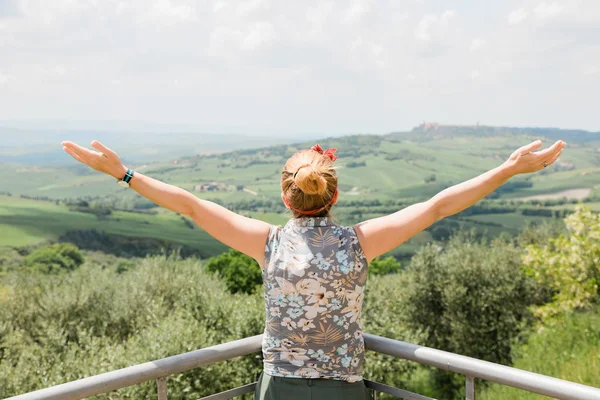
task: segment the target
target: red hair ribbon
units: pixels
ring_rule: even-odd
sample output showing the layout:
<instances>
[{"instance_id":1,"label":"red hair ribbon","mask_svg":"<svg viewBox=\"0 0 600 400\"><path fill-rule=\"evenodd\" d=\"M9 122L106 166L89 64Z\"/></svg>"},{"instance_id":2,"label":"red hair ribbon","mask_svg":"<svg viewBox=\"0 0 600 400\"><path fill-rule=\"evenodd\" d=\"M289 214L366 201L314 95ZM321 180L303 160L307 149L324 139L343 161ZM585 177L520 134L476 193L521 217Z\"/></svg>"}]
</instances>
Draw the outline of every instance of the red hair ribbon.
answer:
<instances>
[{"instance_id":1,"label":"red hair ribbon","mask_svg":"<svg viewBox=\"0 0 600 400\"><path fill-rule=\"evenodd\" d=\"M330 148L324 151L319 144L315 144L311 149L320 153L327 157L328 157L333 161L334 161L338 158L334 153L338 150L335 148Z\"/></svg>"},{"instance_id":2,"label":"red hair ribbon","mask_svg":"<svg viewBox=\"0 0 600 400\"><path fill-rule=\"evenodd\" d=\"M322 211L333 202L337 194L338 190L336 189L333 195L327 203L321 207L317 209L313 210L309 210L309 211L297 209L292 206L288 202L287 198L283 197L284 202L286 205L288 207L294 211L298 212L299 214L308 215L312 215Z\"/></svg>"}]
</instances>

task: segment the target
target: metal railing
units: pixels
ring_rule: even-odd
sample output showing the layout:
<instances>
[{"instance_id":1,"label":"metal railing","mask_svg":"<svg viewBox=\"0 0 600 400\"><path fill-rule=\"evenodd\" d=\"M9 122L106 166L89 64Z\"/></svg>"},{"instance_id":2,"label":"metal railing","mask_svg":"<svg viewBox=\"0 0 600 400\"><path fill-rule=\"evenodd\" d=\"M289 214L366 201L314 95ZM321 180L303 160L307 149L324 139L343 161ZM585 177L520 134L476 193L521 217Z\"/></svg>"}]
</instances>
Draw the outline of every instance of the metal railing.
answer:
<instances>
[{"instance_id":1,"label":"metal railing","mask_svg":"<svg viewBox=\"0 0 600 400\"><path fill-rule=\"evenodd\" d=\"M448 352L365 333L364 337L366 349L455 372L465 376L466 400L475 400L475 378L483 379L520 389L560 399L587 400L600 400L600 389L476 359ZM167 377L172 375L217 362L261 351L262 334L217 345L170 357L101 374L12 397L5 400L48 400L59 399L63 400L80 399L94 395L106 393L151 380L157 380L157 395L159 400L167 400ZM387 393L402 399L413 400L435 400L428 397L383 384L365 379L366 387L376 392ZM247 393L254 393L256 381L227 391L204 397L198 400L225 400Z\"/></svg>"}]
</instances>

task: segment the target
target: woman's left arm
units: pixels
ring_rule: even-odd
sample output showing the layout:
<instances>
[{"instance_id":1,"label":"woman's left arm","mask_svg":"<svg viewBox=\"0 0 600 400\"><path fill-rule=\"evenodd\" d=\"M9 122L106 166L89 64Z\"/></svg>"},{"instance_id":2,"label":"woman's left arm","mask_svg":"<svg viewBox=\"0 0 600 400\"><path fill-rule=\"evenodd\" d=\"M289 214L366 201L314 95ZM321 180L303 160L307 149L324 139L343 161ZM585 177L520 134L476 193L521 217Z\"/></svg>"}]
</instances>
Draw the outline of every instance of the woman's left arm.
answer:
<instances>
[{"instance_id":1,"label":"woman's left arm","mask_svg":"<svg viewBox=\"0 0 600 400\"><path fill-rule=\"evenodd\" d=\"M130 182L130 188L157 204L174 212L191 217L202 229L221 242L253 258L262 266L264 259L264 250L270 227L268 223L243 216L233 212L213 202L201 199L181 188L160 181L136 171ZM92 147L96 148L100 153L92 151L69 141L62 142L64 150L76 159L96 170L112 176L117 179L122 179L128 169L122 163L117 153L96 141L92 141Z\"/></svg>"}]
</instances>

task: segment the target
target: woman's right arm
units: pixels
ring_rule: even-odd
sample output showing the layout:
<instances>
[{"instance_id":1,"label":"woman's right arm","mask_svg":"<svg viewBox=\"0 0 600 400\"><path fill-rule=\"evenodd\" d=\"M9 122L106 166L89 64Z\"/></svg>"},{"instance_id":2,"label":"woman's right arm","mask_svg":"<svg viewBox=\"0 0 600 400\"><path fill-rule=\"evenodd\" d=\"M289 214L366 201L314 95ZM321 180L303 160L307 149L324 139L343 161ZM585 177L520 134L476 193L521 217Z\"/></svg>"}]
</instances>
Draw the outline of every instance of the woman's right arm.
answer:
<instances>
[{"instance_id":1,"label":"woman's right arm","mask_svg":"<svg viewBox=\"0 0 600 400\"><path fill-rule=\"evenodd\" d=\"M265 246L270 227L269 223L243 216L213 202L197 198L194 194L176 186L155 179L136 171L130 183L130 188L158 205L170 210L190 217L204 230L213 237L226 245L254 258L262 268L263 267ZM96 141L92 141L92 146L101 152L99 154L69 141L63 141L63 145L65 150L77 160L100 172L110 175L117 179L122 179L128 169L121 162L120 158L116 152Z\"/></svg>"},{"instance_id":2,"label":"woman's right arm","mask_svg":"<svg viewBox=\"0 0 600 400\"><path fill-rule=\"evenodd\" d=\"M457 213L471 206L492 192L513 176L517 174L533 172L544 168L544 164L551 165L559 156L566 142L558 141L548 149L535 153L530 152L541 146L541 141L536 141L516 150L505 163L474 178L443 190L427 201L415 204L389 215L368 220L355 225L354 229L368 261L391 250L431 225L438 220Z\"/></svg>"}]
</instances>

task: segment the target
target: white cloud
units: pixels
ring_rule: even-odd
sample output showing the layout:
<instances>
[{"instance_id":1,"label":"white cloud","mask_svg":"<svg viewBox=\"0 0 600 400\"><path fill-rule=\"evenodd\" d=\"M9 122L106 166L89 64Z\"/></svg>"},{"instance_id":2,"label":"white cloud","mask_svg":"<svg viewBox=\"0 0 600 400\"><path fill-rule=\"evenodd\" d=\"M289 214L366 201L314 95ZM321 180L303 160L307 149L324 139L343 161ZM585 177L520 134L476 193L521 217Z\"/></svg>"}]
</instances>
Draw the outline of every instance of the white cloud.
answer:
<instances>
[{"instance_id":1,"label":"white cloud","mask_svg":"<svg viewBox=\"0 0 600 400\"><path fill-rule=\"evenodd\" d=\"M450 10L448 10L439 16L431 14L423 17L418 24L414 34L416 38L424 41L428 41L438 36L443 35L449 25L451 20L455 18L457 12Z\"/></svg>"},{"instance_id":2,"label":"white cloud","mask_svg":"<svg viewBox=\"0 0 600 400\"><path fill-rule=\"evenodd\" d=\"M308 28L304 34L305 37L310 38L320 39L328 29L328 25L332 16L337 19L337 15L334 15L335 9L335 4L331 1L326 1L319 1L317 5L313 7L309 7L306 12L306 20L308 23Z\"/></svg>"},{"instance_id":3,"label":"white cloud","mask_svg":"<svg viewBox=\"0 0 600 400\"><path fill-rule=\"evenodd\" d=\"M564 11L564 7L559 2L555 1L551 3L541 2L534 8L533 13L534 16L537 20L542 21L552 19L560 15Z\"/></svg>"},{"instance_id":4,"label":"white cloud","mask_svg":"<svg viewBox=\"0 0 600 400\"><path fill-rule=\"evenodd\" d=\"M347 22L354 23L360 22L362 18L370 12L372 7L372 0L353 0L350 7L346 12L345 18Z\"/></svg>"},{"instance_id":5,"label":"white cloud","mask_svg":"<svg viewBox=\"0 0 600 400\"><path fill-rule=\"evenodd\" d=\"M235 58L239 44L243 38L242 33L239 29L231 28L227 26L216 26L209 36L209 46L207 50L207 54L212 57Z\"/></svg>"},{"instance_id":6,"label":"white cloud","mask_svg":"<svg viewBox=\"0 0 600 400\"><path fill-rule=\"evenodd\" d=\"M270 8L270 0L246 0L241 2L238 6L236 10L237 15L241 17L245 17L257 12L267 10Z\"/></svg>"},{"instance_id":7,"label":"white cloud","mask_svg":"<svg viewBox=\"0 0 600 400\"><path fill-rule=\"evenodd\" d=\"M218 12L226 10L229 6L227 2L220 0L219 0L214 4L213 8L213 12Z\"/></svg>"},{"instance_id":8,"label":"white cloud","mask_svg":"<svg viewBox=\"0 0 600 400\"><path fill-rule=\"evenodd\" d=\"M178 24L192 22L196 21L195 9L191 5L185 4L175 4L169 0L156 0L154 4L150 8L147 13L140 18L141 22L156 24L166 26L173 26Z\"/></svg>"},{"instance_id":9,"label":"white cloud","mask_svg":"<svg viewBox=\"0 0 600 400\"><path fill-rule=\"evenodd\" d=\"M476 52L483 48L486 43L485 39L480 38L476 38L472 40L470 48L470 52Z\"/></svg>"},{"instance_id":10,"label":"white cloud","mask_svg":"<svg viewBox=\"0 0 600 400\"><path fill-rule=\"evenodd\" d=\"M12 80L12 77L8 75L4 74L1 71L0 74L0 85L4 85L8 83Z\"/></svg>"},{"instance_id":11,"label":"white cloud","mask_svg":"<svg viewBox=\"0 0 600 400\"><path fill-rule=\"evenodd\" d=\"M600 68L596 65L587 64L583 66L582 71L584 75L588 75L588 76L600 74Z\"/></svg>"},{"instance_id":12,"label":"white cloud","mask_svg":"<svg viewBox=\"0 0 600 400\"><path fill-rule=\"evenodd\" d=\"M509 14L508 19L509 24L514 25L518 24L522 22L527 18L528 14L528 13L525 8L521 7L521 8L514 10Z\"/></svg>"},{"instance_id":13,"label":"white cloud","mask_svg":"<svg viewBox=\"0 0 600 400\"><path fill-rule=\"evenodd\" d=\"M483 118L517 124L526 121L556 123L573 120L580 126L595 124L592 94L600 91L600 0L514 0L515 7L498 16L482 11L474 0L459 1L453 10L414 0L308 0L289 2L266 0L57 0L22 0L21 15L2 18L0 9L0 96L0 118L91 118L154 119L172 122L209 122L216 127L235 113L238 124L258 129L267 125L336 132L367 131L411 125L415 115L436 115L438 120L459 121L475 111ZM550 95L558 91L579 102L574 113L565 113L561 98ZM483 108L492 93L500 106ZM523 100L518 110L511 99L516 96ZM397 105L406 110L406 116L398 118ZM505 24L496 24L497 17L509 19ZM273 118L265 118L264 110L272 110ZM198 107L207 110L200 121ZM486 96L480 93L482 84L486 86Z\"/></svg>"},{"instance_id":14,"label":"white cloud","mask_svg":"<svg viewBox=\"0 0 600 400\"><path fill-rule=\"evenodd\" d=\"M272 44L276 39L277 35L274 28L272 24L268 22L257 22L252 26L247 35L241 44L241 49L248 51L253 51L258 49L262 47L266 47Z\"/></svg>"}]
</instances>

